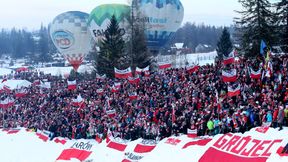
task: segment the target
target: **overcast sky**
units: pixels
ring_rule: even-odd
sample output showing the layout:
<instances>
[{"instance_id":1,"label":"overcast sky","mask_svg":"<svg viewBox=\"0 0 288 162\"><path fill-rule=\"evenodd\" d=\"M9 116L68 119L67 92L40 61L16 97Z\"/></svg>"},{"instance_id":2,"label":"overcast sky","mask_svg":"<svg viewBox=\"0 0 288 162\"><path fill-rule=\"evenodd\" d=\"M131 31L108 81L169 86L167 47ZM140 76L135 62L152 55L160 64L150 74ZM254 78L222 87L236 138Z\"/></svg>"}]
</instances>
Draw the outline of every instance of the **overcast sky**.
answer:
<instances>
[{"instance_id":1,"label":"overcast sky","mask_svg":"<svg viewBox=\"0 0 288 162\"><path fill-rule=\"evenodd\" d=\"M128 0L0 0L0 28L10 28L14 27L21 28L25 28L31 30L39 28L42 22L46 26L54 17L63 12L74 10L90 13L92 9L101 4L108 3L127 3ZM184 22L190 21L191 22L202 23L219 26L228 25L233 24L233 17L238 16L233 10L239 10L241 7L237 1L238 0L181 0L184 7Z\"/></svg>"}]
</instances>

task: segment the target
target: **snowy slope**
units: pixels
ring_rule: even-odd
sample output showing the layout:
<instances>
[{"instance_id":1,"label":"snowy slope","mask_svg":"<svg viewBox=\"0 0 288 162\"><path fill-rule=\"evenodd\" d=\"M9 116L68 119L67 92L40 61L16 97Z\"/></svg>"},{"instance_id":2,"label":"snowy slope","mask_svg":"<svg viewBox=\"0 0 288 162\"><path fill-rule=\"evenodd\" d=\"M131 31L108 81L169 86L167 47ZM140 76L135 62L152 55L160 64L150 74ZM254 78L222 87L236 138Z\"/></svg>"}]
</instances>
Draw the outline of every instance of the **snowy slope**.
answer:
<instances>
[{"instance_id":1,"label":"snowy slope","mask_svg":"<svg viewBox=\"0 0 288 162\"><path fill-rule=\"evenodd\" d=\"M155 147L155 143L140 139L130 142L126 142L115 140L111 140L108 144L104 141L99 144L94 140L69 140L61 138L57 138L58 142L56 144L56 138L52 141L48 140L46 134L42 132L28 132L22 128L19 132L11 130L0 130L0 161L7 162L52 162L77 161L96 162L100 161L105 162L155 162L159 161L170 162L208 162L219 161L223 162L228 161L246 161L288 162L288 154L278 154L277 151L280 148L285 146L288 142L287 136L288 132L288 128L280 132L276 129L270 128L253 129L245 134L234 134L218 135L214 137L189 138L184 135L177 137L171 137L161 140ZM219 155L224 155L220 157L216 158ZM63 143L58 141L66 141Z\"/></svg>"}]
</instances>

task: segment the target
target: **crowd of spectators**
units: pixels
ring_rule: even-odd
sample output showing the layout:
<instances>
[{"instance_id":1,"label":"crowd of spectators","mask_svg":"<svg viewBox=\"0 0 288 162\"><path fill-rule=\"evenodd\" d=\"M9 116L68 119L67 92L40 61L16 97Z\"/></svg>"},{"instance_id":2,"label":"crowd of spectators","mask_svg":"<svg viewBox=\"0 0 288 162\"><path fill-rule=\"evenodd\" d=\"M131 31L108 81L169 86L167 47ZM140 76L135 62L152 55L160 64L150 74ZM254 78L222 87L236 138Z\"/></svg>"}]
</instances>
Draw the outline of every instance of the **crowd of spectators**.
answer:
<instances>
[{"instance_id":1,"label":"crowd of spectators","mask_svg":"<svg viewBox=\"0 0 288 162\"><path fill-rule=\"evenodd\" d=\"M51 132L53 137L59 136L78 139L83 138L106 138L108 130L116 137L129 140L133 140L141 137L145 139L161 139L173 135L186 134L188 129L197 129L198 135L213 135L230 132L244 132L267 123L271 123L271 127L282 129L283 125L288 127L288 57L285 55L280 57L272 57L273 72L272 76L259 79L251 79L249 73L249 67L256 68L263 64L261 60L249 60L240 58L240 60L229 67L237 69L238 82L241 86L241 94L233 97L227 97L227 83L223 82L221 75L223 67L222 62L217 62L213 65L201 66L198 71L191 74L185 68L161 70L151 72L150 76L140 75L140 84L132 84L125 80L92 77L92 75L87 75L80 77L76 77L77 90L67 90L67 78L58 77L36 72L28 72L13 74L14 79L24 79L34 82L38 80L51 82L51 88L47 89L36 85L26 88L28 94L20 98L15 98L15 89L9 93L1 92L1 100L10 97L15 99L15 104L11 107L0 111L0 125L5 128L24 127L31 129L47 130ZM72 102L79 94L86 104L82 107L74 106ZM118 92L112 92L113 86L117 82L122 83ZM134 91L138 97L135 101L128 97ZM112 116L107 114L108 110L115 110L116 114Z\"/></svg>"}]
</instances>

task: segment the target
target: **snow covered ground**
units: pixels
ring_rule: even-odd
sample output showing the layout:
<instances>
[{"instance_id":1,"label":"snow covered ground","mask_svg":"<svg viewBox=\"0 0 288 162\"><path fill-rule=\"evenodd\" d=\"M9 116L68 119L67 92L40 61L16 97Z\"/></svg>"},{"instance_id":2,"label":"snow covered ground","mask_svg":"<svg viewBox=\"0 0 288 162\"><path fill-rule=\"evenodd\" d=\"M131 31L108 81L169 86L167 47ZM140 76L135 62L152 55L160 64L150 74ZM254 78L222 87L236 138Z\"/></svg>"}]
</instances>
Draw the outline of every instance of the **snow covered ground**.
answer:
<instances>
[{"instance_id":1,"label":"snow covered ground","mask_svg":"<svg viewBox=\"0 0 288 162\"><path fill-rule=\"evenodd\" d=\"M38 72L39 71L44 72L44 74L51 74L53 76L61 76L59 75L63 76L69 74L70 74L71 70L73 70L73 67L71 66L67 66L69 67L48 67L40 68L36 68ZM84 72L91 73L93 70L93 66L91 65L81 65L78 70L79 73L86 73Z\"/></svg>"},{"instance_id":2,"label":"snow covered ground","mask_svg":"<svg viewBox=\"0 0 288 162\"><path fill-rule=\"evenodd\" d=\"M161 140L157 145L151 141L147 141L140 139L126 143L122 141L111 138L107 144L105 140L100 144L93 140L71 140L60 138L54 138L51 142L47 137L47 132L30 132L22 128L20 130L0 130L0 161L7 162L59 162L70 161L77 162L81 161L86 162L137 162L187 162L229 162L247 162L288 162L288 154L280 154L281 150L288 142L287 136L288 132L288 127L281 131L271 128L260 127L255 128L244 134L234 134L218 135L214 137L189 138L185 135L177 137L171 137Z\"/></svg>"},{"instance_id":3,"label":"snow covered ground","mask_svg":"<svg viewBox=\"0 0 288 162\"><path fill-rule=\"evenodd\" d=\"M217 57L217 52L215 51L207 53L195 53L183 55L165 55L159 56L155 59L160 62L167 62L172 63L173 67L185 67L185 63L188 63L188 65L197 64L201 65L200 66L208 64L214 64L215 60L216 55Z\"/></svg>"},{"instance_id":4,"label":"snow covered ground","mask_svg":"<svg viewBox=\"0 0 288 162\"><path fill-rule=\"evenodd\" d=\"M6 68L0 68L0 76L4 76L12 73L14 70L13 70Z\"/></svg>"}]
</instances>

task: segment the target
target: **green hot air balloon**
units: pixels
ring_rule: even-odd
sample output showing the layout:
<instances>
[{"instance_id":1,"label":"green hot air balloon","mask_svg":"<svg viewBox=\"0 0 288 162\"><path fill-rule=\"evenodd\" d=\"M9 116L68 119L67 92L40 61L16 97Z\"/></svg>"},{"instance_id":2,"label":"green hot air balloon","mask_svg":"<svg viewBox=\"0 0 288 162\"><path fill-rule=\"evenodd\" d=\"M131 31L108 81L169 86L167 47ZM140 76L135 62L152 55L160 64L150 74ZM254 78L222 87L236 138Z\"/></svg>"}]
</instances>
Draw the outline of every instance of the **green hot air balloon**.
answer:
<instances>
[{"instance_id":1,"label":"green hot air balloon","mask_svg":"<svg viewBox=\"0 0 288 162\"><path fill-rule=\"evenodd\" d=\"M88 26L93 38L96 42L99 42L102 38L106 29L110 22L110 20L113 15L115 16L124 37L126 37L125 36L127 32L126 30L128 26L129 25L128 20L130 13L130 6L122 4L105 4L99 6L92 10L89 17L88 22Z\"/></svg>"}]
</instances>

